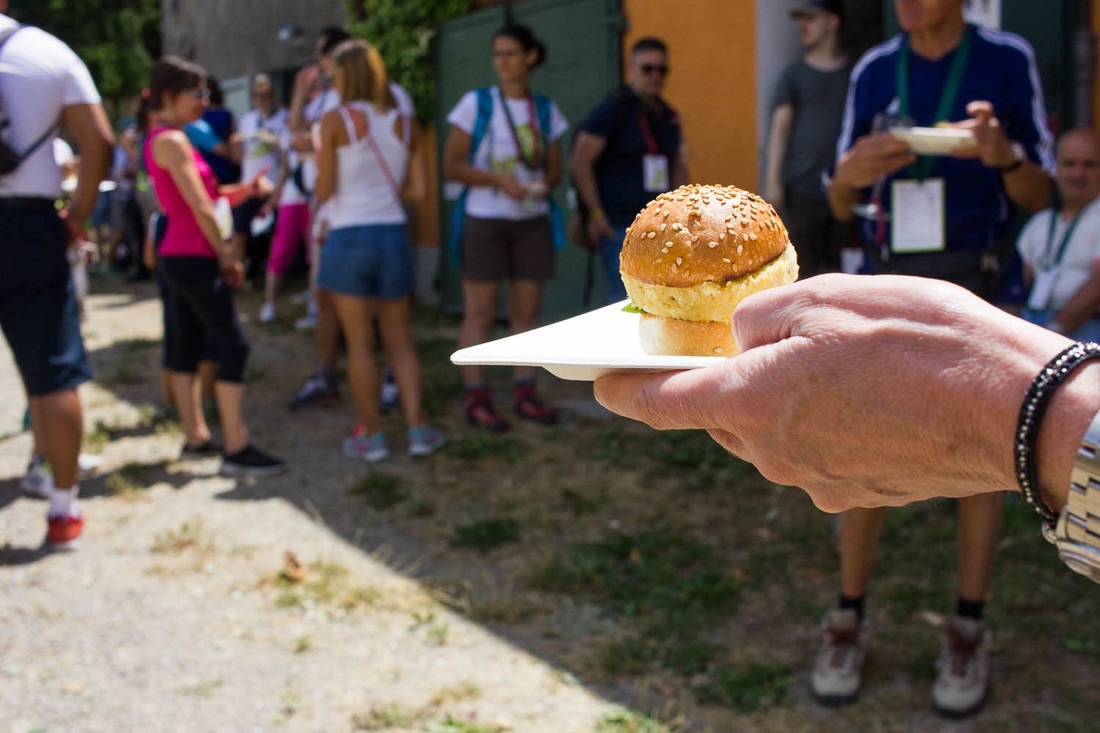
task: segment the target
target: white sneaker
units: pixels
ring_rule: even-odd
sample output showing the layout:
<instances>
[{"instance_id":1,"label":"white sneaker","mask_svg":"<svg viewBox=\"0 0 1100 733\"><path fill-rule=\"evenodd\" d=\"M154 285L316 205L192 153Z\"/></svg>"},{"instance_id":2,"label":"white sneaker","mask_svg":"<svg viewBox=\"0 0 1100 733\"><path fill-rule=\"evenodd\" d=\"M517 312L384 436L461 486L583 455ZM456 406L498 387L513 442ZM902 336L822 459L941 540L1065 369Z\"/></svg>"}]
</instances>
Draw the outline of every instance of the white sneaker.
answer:
<instances>
[{"instance_id":1,"label":"white sneaker","mask_svg":"<svg viewBox=\"0 0 1100 733\"><path fill-rule=\"evenodd\" d=\"M957 719L972 716L982 708L988 691L992 634L981 621L956 616L948 620L943 632L942 651L936 663L938 674L932 689L933 706L936 712L948 718Z\"/></svg>"},{"instance_id":2,"label":"white sneaker","mask_svg":"<svg viewBox=\"0 0 1100 733\"><path fill-rule=\"evenodd\" d=\"M259 321L262 323L270 323L276 320L276 311L274 302L267 301L262 304L259 314Z\"/></svg>"},{"instance_id":3,"label":"white sneaker","mask_svg":"<svg viewBox=\"0 0 1100 733\"><path fill-rule=\"evenodd\" d=\"M852 704L858 697L861 686L861 668L867 656L867 634L866 623L860 623L855 609L834 609L829 612L822 623L823 638L811 676L812 695L823 705L836 706Z\"/></svg>"},{"instance_id":4,"label":"white sneaker","mask_svg":"<svg viewBox=\"0 0 1100 733\"><path fill-rule=\"evenodd\" d=\"M311 300L313 296L313 292L308 288L290 297L291 302L297 305L305 304Z\"/></svg>"},{"instance_id":5,"label":"white sneaker","mask_svg":"<svg viewBox=\"0 0 1100 733\"><path fill-rule=\"evenodd\" d=\"M46 469L43 460L33 457L28 466L26 474L20 480L20 487L23 492L29 495L41 498L48 498L52 487L52 478Z\"/></svg>"},{"instance_id":6,"label":"white sneaker","mask_svg":"<svg viewBox=\"0 0 1100 733\"><path fill-rule=\"evenodd\" d=\"M295 329L298 331L312 331L316 328L317 318L315 315L307 315L307 316L300 318L295 321Z\"/></svg>"},{"instance_id":7,"label":"white sneaker","mask_svg":"<svg viewBox=\"0 0 1100 733\"><path fill-rule=\"evenodd\" d=\"M444 435L440 430L426 424L417 428L408 429L408 454L415 457L422 457L430 455L444 446L446 442Z\"/></svg>"}]
</instances>

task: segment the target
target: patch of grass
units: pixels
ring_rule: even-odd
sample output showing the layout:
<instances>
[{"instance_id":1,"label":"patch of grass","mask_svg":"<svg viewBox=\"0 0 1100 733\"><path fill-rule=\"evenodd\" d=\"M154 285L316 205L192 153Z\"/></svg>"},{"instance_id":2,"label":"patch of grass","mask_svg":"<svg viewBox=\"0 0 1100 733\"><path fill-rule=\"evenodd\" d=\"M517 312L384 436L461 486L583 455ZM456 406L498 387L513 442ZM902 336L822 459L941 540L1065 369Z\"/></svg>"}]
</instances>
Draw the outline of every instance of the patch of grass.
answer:
<instances>
[{"instance_id":1,"label":"patch of grass","mask_svg":"<svg viewBox=\"0 0 1100 733\"><path fill-rule=\"evenodd\" d=\"M775 664L764 664L754 662L743 670L724 668L717 670L711 681L696 687L696 697L701 702L720 702L746 714L781 705L785 698L786 692L792 674L785 665Z\"/></svg>"},{"instance_id":2,"label":"patch of grass","mask_svg":"<svg viewBox=\"0 0 1100 733\"><path fill-rule=\"evenodd\" d=\"M397 728L406 728L420 720L420 713L396 705L383 708L372 708L369 712L352 715L351 722L355 731L379 731Z\"/></svg>"},{"instance_id":3,"label":"patch of grass","mask_svg":"<svg viewBox=\"0 0 1100 733\"><path fill-rule=\"evenodd\" d=\"M155 538L150 550L155 554L177 554L188 550L209 547L210 543L209 539L205 537L201 517L192 521L183 523L178 529L158 533Z\"/></svg>"},{"instance_id":4,"label":"patch of grass","mask_svg":"<svg viewBox=\"0 0 1100 733\"><path fill-rule=\"evenodd\" d=\"M409 495L408 491L403 487L402 479L396 475L371 470L367 475L349 487L348 493L364 497L369 505L376 510L384 510L392 508L406 499Z\"/></svg>"},{"instance_id":5,"label":"patch of grass","mask_svg":"<svg viewBox=\"0 0 1100 733\"><path fill-rule=\"evenodd\" d=\"M469 681L465 681L453 687L446 687L436 692L433 696L430 703L433 706L440 707L448 703L474 699L481 697L483 693L480 687L474 683Z\"/></svg>"},{"instance_id":6,"label":"patch of grass","mask_svg":"<svg viewBox=\"0 0 1100 733\"><path fill-rule=\"evenodd\" d=\"M516 520L508 518L493 518L476 521L455 527L453 543L456 546L476 549L485 552L509 543L515 543L520 541L519 525Z\"/></svg>"},{"instance_id":7,"label":"patch of grass","mask_svg":"<svg viewBox=\"0 0 1100 733\"><path fill-rule=\"evenodd\" d=\"M425 729L425 733L507 733L507 728L463 720L448 715L438 721L429 722Z\"/></svg>"},{"instance_id":8,"label":"patch of grass","mask_svg":"<svg viewBox=\"0 0 1100 733\"><path fill-rule=\"evenodd\" d=\"M614 711L603 715L596 725L594 733L673 733L673 729L661 722L632 711Z\"/></svg>"},{"instance_id":9,"label":"patch of grass","mask_svg":"<svg viewBox=\"0 0 1100 733\"><path fill-rule=\"evenodd\" d=\"M491 458L496 458L514 464L525 458L530 453L527 445L513 436L507 435L501 435L485 432L477 432L449 444L447 454L465 461L473 461Z\"/></svg>"},{"instance_id":10,"label":"patch of grass","mask_svg":"<svg viewBox=\"0 0 1100 733\"><path fill-rule=\"evenodd\" d=\"M705 544L671 532L647 532L632 534L608 530L600 541L576 543L556 553L550 562L531 573L527 583L539 589L580 595L605 605L614 614L628 618L630 631L621 638L596 649L592 659L596 667L610 674L636 673L664 668L687 676L704 670L720 648L703 637L708 626L735 610L742 584L729 573L726 562Z\"/></svg>"},{"instance_id":11,"label":"patch of grass","mask_svg":"<svg viewBox=\"0 0 1100 733\"><path fill-rule=\"evenodd\" d=\"M375 606L383 597L383 592L371 586L349 586L347 582L348 570L340 564L328 561L320 560L306 565L306 572L300 580L281 573L272 580L278 591L276 606L282 608L310 608L324 605L348 611Z\"/></svg>"},{"instance_id":12,"label":"patch of grass","mask_svg":"<svg viewBox=\"0 0 1100 733\"><path fill-rule=\"evenodd\" d=\"M92 453L100 453L111 440L111 433L108 427L101 422L97 421L94 426L93 430L85 433L83 437L82 448L84 451Z\"/></svg>"},{"instance_id":13,"label":"patch of grass","mask_svg":"<svg viewBox=\"0 0 1100 733\"><path fill-rule=\"evenodd\" d=\"M108 475L106 479L106 487L114 496L134 496L147 489L152 482L152 475L156 470L163 469L164 464L129 464L121 467L116 471Z\"/></svg>"},{"instance_id":14,"label":"patch of grass","mask_svg":"<svg viewBox=\"0 0 1100 733\"><path fill-rule=\"evenodd\" d=\"M597 498L591 498L578 491L566 488L561 491L562 502L566 510L575 516L595 513L603 506L607 504L607 494L606 489L601 489Z\"/></svg>"},{"instance_id":15,"label":"patch of grass","mask_svg":"<svg viewBox=\"0 0 1100 733\"><path fill-rule=\"evenodd\" d=\"M115 369L104 381L109 385L118 385L129 386L141 384L147 381L148 377L144 369L128 362L118 365Z\"/></svg>"},{"instance_id":16,"label":"patch of grass","mask_svg":"<svg viewBox=\"0 0 1100 733\"><path fill-rule=\"evenodd\" d=\"M123 353L128 355L132 355L156 348L160 348L162 343L160 339L140 338L125 338L113 342L114 347Z\"/></svg>"},{"instance_id":17,"label":"patch of grass","mask_svg":"<svg viewBox=\"0 0 1100 733\"><path fill-rule=\"evenodd\" d=\"M312 646L312 642L311 637L307 635L299 636L294 640L293 649L294 653L301 654L310 650Z\"/></svg>"},{"instance_id":18,"label":"patch of grass","mask_svg":"<svg viewBox=\"0 0 1100 733\"><path fill-rule=\"evenodd\" d=\"M434 500L427 498L420 498L412 500L406 507L406 514L411 518L416 518L421 519L433 517L438 513L438 505Z\"/></svg>"}]
</instances>

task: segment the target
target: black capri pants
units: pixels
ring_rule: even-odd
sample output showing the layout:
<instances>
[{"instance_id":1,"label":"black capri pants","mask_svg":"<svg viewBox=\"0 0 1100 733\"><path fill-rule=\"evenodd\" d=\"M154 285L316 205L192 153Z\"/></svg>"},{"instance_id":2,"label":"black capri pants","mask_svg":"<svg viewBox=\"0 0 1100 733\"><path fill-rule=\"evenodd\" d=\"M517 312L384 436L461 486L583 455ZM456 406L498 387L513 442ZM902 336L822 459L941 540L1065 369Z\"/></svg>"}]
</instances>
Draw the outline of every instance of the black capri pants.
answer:
<instances>
[{"instance_id":1,"label":"black capri pants","mask_svg":"<svg viewBox=\"0 0 1100 733\"><path fill-rule=\"evenodd\" d=\"M158 270L163 276L169 290L169 317L172 323L172 343L169 368L173 371L183 373L196 373L199 362L208 354L206 338L212 339L218 360L216 380L231 383L243 383L244 371L250 347L236 308L233 290L223 277L216 258L166 256L158 259Z\"/></svg>"}]
</instances>

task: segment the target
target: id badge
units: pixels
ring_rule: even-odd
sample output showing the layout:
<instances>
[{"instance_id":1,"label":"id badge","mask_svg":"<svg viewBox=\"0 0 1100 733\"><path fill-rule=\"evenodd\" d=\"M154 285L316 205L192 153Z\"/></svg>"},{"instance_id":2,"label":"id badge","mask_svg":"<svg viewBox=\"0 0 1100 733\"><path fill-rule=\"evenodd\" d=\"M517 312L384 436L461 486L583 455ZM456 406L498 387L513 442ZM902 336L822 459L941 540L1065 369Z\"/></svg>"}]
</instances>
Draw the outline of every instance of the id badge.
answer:
<instances>
[{"instance_id":1,"label":"id badge","mask_svg":"<svg viewBox=\"0 0 1100 733\"><path fill-rule=\"evenodd\" d=\"M945 185L943 177L923 180L898 180L893 182L891 188L891 251L898 254L936 252L945 250Z\"/></svg>"},{"instance_id":2,"label":"id badge","mask_svg":"<svg viewBox=\"0 0 1100 733\"><path fill-rule=\"evenodd\" d=\"M644 190L648 193L658 193L670 190L670 179L668 158L662 155L648 154L643 157L643 172Z\"/></svg>"},{"instance_id":3,"label":"id badge","mask_svg":"<svg viewBox=\"0 0 1100 733\"><path fill-rule=\"evenodd\" d=\"M1027 307L1032 310L1041 311L1048 309L1057 279L1057 271L1052 269L1036 271L1034 281L1027 302Z\"/></svg>"}]
</instances>

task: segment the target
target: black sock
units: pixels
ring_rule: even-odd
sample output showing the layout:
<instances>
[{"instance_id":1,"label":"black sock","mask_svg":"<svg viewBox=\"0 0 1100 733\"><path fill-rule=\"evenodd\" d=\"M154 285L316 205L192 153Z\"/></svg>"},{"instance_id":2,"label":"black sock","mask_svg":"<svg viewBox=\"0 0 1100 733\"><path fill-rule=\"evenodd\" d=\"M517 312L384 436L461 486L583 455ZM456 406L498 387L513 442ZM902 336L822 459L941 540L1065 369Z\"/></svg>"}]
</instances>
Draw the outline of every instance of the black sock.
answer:
<instances>
[{"instance_id":1,"label":"black sock","mask_svg":"<svg viewBox=\"0 0 1100 733\"><path fill-rule=\"evenodd\" d=\"M864 603L865 599L863 596L857 597L849 597L841 594L839 598L839 606L840 610L855 610L857 614L857 618L862 621L864 617Z\"/></svg>"},{"instance_id":2,"label":"black sock","mask_svg":"<svg viewBox=\"0 0 1100 733\"><path fill-rule=\"evenodd\" d=\"M957 601L956 613L959 617L981 621L984 609L984 601L969 601L959 597Z\"/></svg>"}]
</instances>

